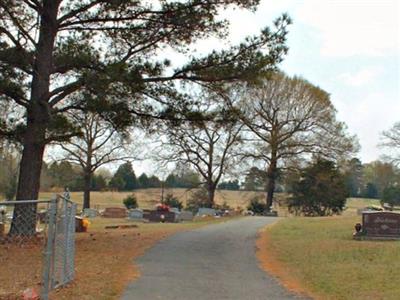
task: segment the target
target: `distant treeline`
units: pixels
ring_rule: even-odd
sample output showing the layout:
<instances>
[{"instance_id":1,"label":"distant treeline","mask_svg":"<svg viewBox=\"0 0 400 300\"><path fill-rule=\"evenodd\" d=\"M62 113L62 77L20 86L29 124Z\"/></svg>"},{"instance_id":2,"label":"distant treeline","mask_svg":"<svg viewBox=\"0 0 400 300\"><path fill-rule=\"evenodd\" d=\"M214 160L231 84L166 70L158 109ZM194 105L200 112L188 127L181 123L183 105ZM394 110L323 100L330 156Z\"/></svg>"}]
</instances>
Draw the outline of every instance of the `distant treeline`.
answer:
<instances>
[{"instance_id":1,"label":"distant treeline","mask_svg":"<svg viewBox=\"0 0 400 300\"><path fill-rule=\"evenodd\" d=\"M202 183L198 174L190 169L180 168L171 172L164 181L155 175L150 176L144 173L137 177L130 162L120 165L114 174L105 169L100 170L94 174L91 185L93 191L113 190L120 191L128 191L136 189L157 188L195 188L200 187ZM385 193L391 192L390 187L400 187L400 169L390 163L379 161L363 164L357 159L353 159L339 166L350 197L383 198ZM80 167L63 160L62 162L44 163L41 175L41 190L46 191L67 187L72 191L82 191L84 186L84 178ZM18 171L18 157L0 155L0 194L7 199L12 199L15 194ZM221 190L234 190L261 191L265 190L265 172L253 166L246 172L243 182L236 180L227 180L220 183L217 188ZM298 176L296 172L286 172L279 177L275 190L279 192L291 192L292 182L296 181Z\"/></svg>"},{"instance_id":2,"label":"distant treeline","mask_svg":"<svg viewBox=\"0 0 400 300\"><path fill-rule=\"evenodd\" d=\"M198 175L194 172L190 170L182 174L178 174L174 172L169 174L164 181L155 175L150 176L144 173L137 177L130 162L126 162L120 166L113 175L103 170L94 174L92 181L92 191L108 190L129 191L137 189L156 188L160 188L163 186L169 188L193 188L198 187L201 183ZM68 162L64 161L59 163L55 162L44 166L41 179L41 190L49 190L55 188L62 188L67 187L72 191L82 191L84 187L84 179L80 168Z\"/></svg>"},{"instance_id":3,"label":"distant treeline","mask_svg":"<svg viewBox=\"0 0 400 300\"><path fill-rule=\"evenodd\" d=\"M201 181L199 175L192 170L177 170L169 174L164 181L155 175L150 176L144 173L137 177L131 163L128 162L121 165L113 175L109 174L102 174L106 172L98 172L94 174L92 182L92 191L99 191L106 190L129 191L137 189L156 188L160 188L164 186L166 188L196 188L201 186ZM50 190L54 188L62 188L67 187L72 191L82 191L84 186L84 179L80 168L68 162L65 161L57 163L45 164L43 168L41 180L41 190ZM218 186L218 189L233 190L240 190L240 185L238 180L221 182Z\"/></svg>"}]
</instances>

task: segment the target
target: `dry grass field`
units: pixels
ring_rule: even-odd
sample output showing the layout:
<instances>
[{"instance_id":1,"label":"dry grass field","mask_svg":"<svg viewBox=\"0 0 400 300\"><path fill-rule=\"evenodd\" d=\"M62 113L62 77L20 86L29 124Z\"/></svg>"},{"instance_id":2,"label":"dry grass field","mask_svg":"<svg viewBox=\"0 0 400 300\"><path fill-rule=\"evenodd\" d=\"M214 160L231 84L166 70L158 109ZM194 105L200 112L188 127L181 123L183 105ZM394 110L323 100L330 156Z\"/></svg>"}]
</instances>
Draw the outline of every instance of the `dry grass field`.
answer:
<instances>
[{"instance_id":1,"label":"dry grass field","mask_svg":"<svg viewBox=\"0 0 400 300\"><path fill-rule=\"evenodd\" d=\"M146 189L136 190L132 192L114 192L110 191L104 192L91 192L91 205L92 207L101 209L107 207L113 206L118 207L123 207L123 199L128 196L133 194L137 197L140 208L153 208L155 204L159 203L161 198L161 189L152 188L154 189ZM215 198L215 202L222 205L225 201L230 207L235 208L237 207L246 208L251 199L255 197L255 196L264 197L264 192L243 191L239 191L217 190ZM186 206L187 201L195 190L179 189L164 189L164 195L171 194L177 197ZM81 209L81 207L83 200L83 192L71 192L71 199L79 204ZM40 199L48 199L52 197L53 193L46 192L40 194Z\"/></svg>"}]
</instances>

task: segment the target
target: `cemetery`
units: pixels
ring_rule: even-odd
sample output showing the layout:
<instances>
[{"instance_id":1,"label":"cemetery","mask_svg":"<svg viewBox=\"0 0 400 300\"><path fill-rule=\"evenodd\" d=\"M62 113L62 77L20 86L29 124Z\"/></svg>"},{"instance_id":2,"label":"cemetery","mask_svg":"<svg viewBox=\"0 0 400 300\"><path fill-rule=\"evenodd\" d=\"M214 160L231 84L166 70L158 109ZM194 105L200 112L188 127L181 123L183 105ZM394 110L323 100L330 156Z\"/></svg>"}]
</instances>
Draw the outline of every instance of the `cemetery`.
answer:
<instances>
[{"instance_id":1,"label":"cemetery","mask_svg":"<svg viewBox=\"0 0 400 300\"><path fill-rule=\"evenodd\" d=\"M223 222L229 219L219 217L223 216L251 215L249 211L243 210L241 214L233 210L228 212L217 209L199 208L197 213L181 209L174 208L159 204L148 204L143 208L127 209L121 206L122 201L120 199L118 204L113 200L101 208L83 210L76 219L76 225L80 224L83 228L77 228L77 256L78 265L83 266L87 263L84 258L89 249L96 249L101 242L102 248L96 260L109 260L100 253L106 253L108 245L107 241L111 238L115 244L122 243L127 244L131 241L136 243L149 233L151 238L148 242L155 242L160 238L177 231L194 228L215 222ZM355 251L359 251L364 247L379 249L388 255L384 260L395 259L390 252L397 244L379 244L381 239L394 241L398 239L399 227L399 213L390 211L381 211L378 202L365 202L357 200L350 200L342 216L337 216L330 220L324 221L318 218L311 222L299 220L302 228L299 234L309 227L319 233L325 232L320 230L320 226L327 226L334 236L335 232L340 228L342 237L336 241L327 241L325 236L321 236L315 246L318 248L320 244L328 243L332 251L336 251L347 244L354 230L354 225L360 222L361 228L353 234L353 238L358 240L359 245L352 245ZM291 282L297 282L292 278L295 273L288 274L274 267L275 274L290 286ZM303 237L293 249L301 247L308 249L313 245L311 241ZM49 220L45 210L41 210L39 214L39 222L44 224ZM277 248L282 244L286 249L288 241L279 239L273 243ZM263 248L268 251L269 260L273 257L276 250L264 245ZM56 292L62 295L73 295L73 291L69 289ZM125 253L121 250L121 257L131 257L132 253ZM297 244L297 239L290 239L290 244ZM86 285L90 282L84 279L80 284ZM116 291L120 288L115 277ZM299 261L299 257L293 256L293 261ZM306 294L313 294L313 291L306 290ZM285 228L284 222L279 228ZM366 258L359 256L360 261ZM299 222L292 219L293 224ZM321 263L327 265L328 261ZM142 247L147 247L145 242ZM115 262L110 262L114 267ZM264 267L270 272L269 267ZM76 195L72 192L72 198ZM118 268L124 268L121 264ZM6 218L4 213L2 218Z\"/></svg>"},{"instance_id":2,"label":"cemetery","mask_svg":"<svg viewBox=\"0 0 400 300\"><path fill-rule=\"evenodd\" d=\"M128 210L122 207L115 207L110 203L109 208L84 210L76 216L76 267L77 277L72 288L59 289L50 293L50 298L63 299L77 299L83 294L101 295L106 298L121 293L126 283L121 278L121 274L126 274L126 280L136 277L139 272L132 263L133 258L140 255L149 247L161 239L176 232L193 229L210 224L223 221L217 218L204 220L203 218L194 219L192 212L183 212L184 220L177 222L173 212L173 219L169 220L155 219L151 223L142 218L146 211L151 215L157 211L155 207L151 210L147 209L134 209ZM0 235L0 255L1 265L0 280L4 286L7 277L13 278L6 270L12 271L14 266L27 252L26 248L16 249L7 261L3 261L2 245ZM24 259L26 268L25 273L31 274L30 269L36 269L38 278L41 270L40 261L40 249L32 248L30 259ZM41 210L39 222L44 224L48 219L47 210ZM33 282L29 285L37 295L40 291L40 286ZM4 213L0 213L0 230L8 216ZM27 281L21 283L9 282L15 288L24 287ZM10 295L0 288L0 299L6 295ZM23 265L14 271L23 272ZM109 253L114 253L110 257Z\"/></svg>"},{"instance_id":3,"label":"cemetery","mask_svg":"<svg viewBox=\"0 0 400 300\"><path fill-rule=\"evenodd\" d=\"M231 300L298 299L400 299L400 89L400 25L399 0L298 1L238 0L0 0L0 300L68 300L227 299Z\"/></svg>"}]
</instances>

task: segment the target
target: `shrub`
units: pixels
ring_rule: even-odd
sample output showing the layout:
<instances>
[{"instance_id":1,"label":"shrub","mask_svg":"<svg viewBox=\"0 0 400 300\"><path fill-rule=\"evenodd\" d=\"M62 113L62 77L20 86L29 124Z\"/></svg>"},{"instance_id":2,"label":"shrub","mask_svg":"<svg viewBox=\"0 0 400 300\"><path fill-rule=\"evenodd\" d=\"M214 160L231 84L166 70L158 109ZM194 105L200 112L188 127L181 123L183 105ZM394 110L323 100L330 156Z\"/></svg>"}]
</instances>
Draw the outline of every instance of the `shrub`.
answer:
<instances>
[{"instance_id":1,"label":"shrub","mask_svg":"<svg viewBox=\"0 0 400 300\"><path fill-rule=\"evenodd\" d=\"M223 210L225 211L226 210L230 210L231 208L225 200L222 205L216 205L218 204L214 205L215 210L216 209Z\"/></svg>"},{"instance_id":2,"label":"shrub","mask_svg":"<svg viewBox=\"0 0 400 300\"><path fill-rule=\"evenodd\" d=\"M191 195L187 202L187 206L186 208L196 214L200 207L201 208L211 208L208 198L207 190L203 188L199 189L198 189L194 192Z\"/></svg>"},{"instance_id":3,"label":"shrub","mask_svg":"<svg viewBox=\"0 0 400 300\"><path fill-rule=\"evenodd\" d=\"M175 197L171 194L167 194L163 202L165 204L171 207L178 208L180 211L183 207L183 203L179 201L177 197Z\"/></svg>"},{"instance_id":4,"label":"shrub","mask_svg":"<svg viewBox=\"0 0 400 300\"><path fill-rule=\"evenodd\" d=\"M297 215L314 216L322 216L338 214L342 211L346 201L347 191L343 175L342 176L333 162L325 160L319 159L311 165L303 170L299 181L293 184L293 195L289 200L289 211Z\"/></svg>"},{"instance_id":5,"label":"shrub","mask_svg":"<svg viewBox=\"0 0 400 300\"><path fill-rule=\"evenodd\" d=\"M251 199L250 203L247 208L247 209L252 211L256 214L263 214L266 209L266 205L259 196L255 196L255 197Z\"/></svg>"},{"instance_id":6,"label":"shrub","mask_svg":"<svg viewBox=\"0 0 400 300\"><path fill-rule=\"evenodd\" d=\"M386 187L383 191L382 203L387 203L391 206L400 205L400 187L396 186L389 186L391 187Z\"/></svg>"},{"instance_id":7,"label":"shrub","mask_svg":"<svg viewBox=\"0 0 400 300\"><path fill-rule=\"evenodd\" d=\"M133 209L138 207L137 198L133 195L126 197L123 201L123 203L127 209Z\"/></svg>"}]
</instances>

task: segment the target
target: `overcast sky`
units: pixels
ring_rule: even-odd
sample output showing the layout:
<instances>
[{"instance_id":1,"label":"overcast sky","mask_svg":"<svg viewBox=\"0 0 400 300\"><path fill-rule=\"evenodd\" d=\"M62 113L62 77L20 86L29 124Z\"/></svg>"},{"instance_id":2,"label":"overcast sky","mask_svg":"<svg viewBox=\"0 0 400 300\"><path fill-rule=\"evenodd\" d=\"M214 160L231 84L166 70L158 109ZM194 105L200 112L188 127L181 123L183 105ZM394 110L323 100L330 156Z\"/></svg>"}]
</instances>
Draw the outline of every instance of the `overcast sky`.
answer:
<instances>
[{"instance_id":1,"label":"overcast sky","mask_svg":"<svg viewBox=\"0 0 400 300\"><path fill-rule=\"evenodd\" d=\"M347 124L350 133L358 136L361 147L359 157L365 163L378 159L385 151L377 147L381 132L390 128L396 122L400 120L400 1L396 0L262 0L257 12L238 10L229 10L222 14L231 21L230 43L239 43L245 36L257 34L261 28L271 24L274 19L286 11L291 17L294 23L290 26L288 39L289 53L280 67L290 75L300 75L330 93L332 101L338 112L338 118ZM198 53L207 52L213 48L223 48L227 42L212 40L199 43L196 47ZM136 172L149 171L149 164L135 164ZM179 56L173 58L179 60Z\"/></svg>"},{"instance_id":2,"label":"overcast sky","mask_svg":"<svg viewBox=\"0 0 400 300\"><path fill-rule=\"evenodd\" d=\"M300 75L327 91L331 95L331 99L338 111L338 118L347 124L350 132L358 136L361 146L360 157L364 163L376 160L385 151L378 148L380 132L389 128L400 119L400 0L286 0L280 1L262 0L258 11L254 13L239 11L231 12L227 14L232 21L232 40L240 39L251 32L256 32L282 12L287 12L293 19L288 39L289 53L280 67L290 75Z\"/></svg>"}]
</instances>

